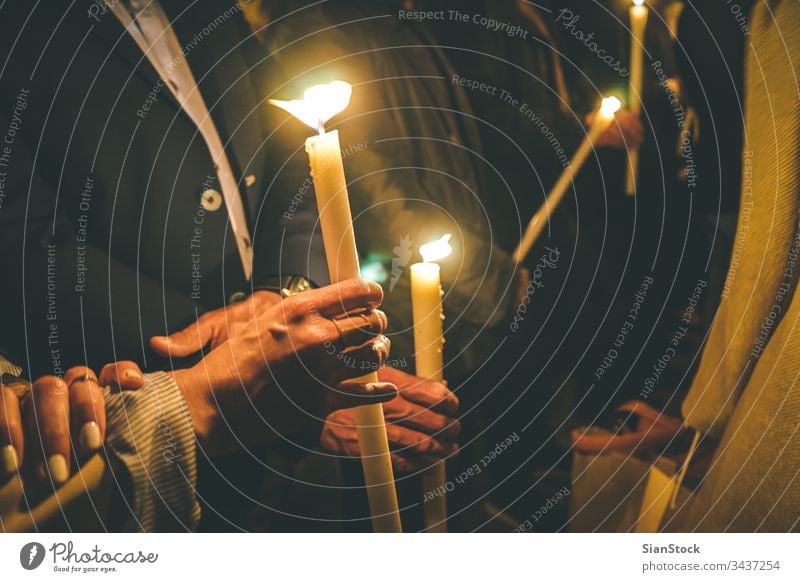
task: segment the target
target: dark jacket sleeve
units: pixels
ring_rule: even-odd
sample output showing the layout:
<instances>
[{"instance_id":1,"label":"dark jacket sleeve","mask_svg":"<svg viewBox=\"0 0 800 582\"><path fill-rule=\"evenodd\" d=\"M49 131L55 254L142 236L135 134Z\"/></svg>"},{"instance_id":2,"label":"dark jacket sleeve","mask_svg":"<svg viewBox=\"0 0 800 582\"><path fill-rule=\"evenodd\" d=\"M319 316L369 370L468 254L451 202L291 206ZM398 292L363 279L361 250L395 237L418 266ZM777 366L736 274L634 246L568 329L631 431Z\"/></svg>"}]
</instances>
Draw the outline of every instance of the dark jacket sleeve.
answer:
<instances>
[{"instance_id":1,"label":"dark jacket sleeve","mask_svg":"<svg viewBox=\"0 0 800 582\"><path fill-rule=\"evenodd\" d=\"M0 202L0 266L4 283L0 288L1 317L0 344L20 363L31 377L43 374L62 373L70 366L83 362L95 367L114 360L135 359L151 369L163 366L147 348L149 337L189 323L198 316L198 306L189 298L164 288L159 282L138 273L135 267L115 260L105 248L99 248L86 241L79 228L59 208L56 193L36 172L33 157L22 133L17 133L9 147L9 164L2 168L2 196ZM9 128L12 120L0 113L0 127ZM140 334L114 333L114 329L139 330ZM168 326L166 313L170 314Z\"/></svg>"}]
</instances>

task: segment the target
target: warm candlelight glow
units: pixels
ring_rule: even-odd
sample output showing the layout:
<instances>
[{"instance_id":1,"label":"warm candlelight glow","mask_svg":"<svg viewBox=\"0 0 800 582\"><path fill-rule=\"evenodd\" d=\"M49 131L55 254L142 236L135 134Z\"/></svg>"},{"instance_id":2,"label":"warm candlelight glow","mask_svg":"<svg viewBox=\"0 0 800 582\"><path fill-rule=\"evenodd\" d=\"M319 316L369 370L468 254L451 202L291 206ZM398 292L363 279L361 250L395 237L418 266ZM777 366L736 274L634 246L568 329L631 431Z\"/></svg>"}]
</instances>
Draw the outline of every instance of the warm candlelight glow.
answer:
<instances>
[{"instance_id":1,"label":"warm candlelight glow","mask_svg":"<svg viewBox=\"0 0 800 582\"><path fill-rule=\"evenodd\" d=\"M442 291L440 277L440 267L435 261L446 258L453 250L449 242L452 234L445 234L441 238L422 245L419 250L424 262L411 265L411 284L413 327L415 354L415 372L417 376L439 382L443 381L443 348L444 344L443 327ZM446 479L446 462L442 461L423 472L423 491L426 497L424 508L424 519L427 532L447 532L447 511L446 496L442 494L428 499L428 495L435 491L444 491Z\"/></svg>"},{"instance_id":2,"label":"warm candlelight glow","mask_svg":"<svg viewBox=\"0 0 800 582\"><path fill-rule=\"evenodd\" d=\"M439 239L422 245L419 250L424 262L427 263L433 262L444 258L450 255L453 250L449 242L452 236L451 234L445 234Z\"/></svg>"},{"instance_id":3,"label":"warm candlelight glow","mask_svg":"<svg viewBox=\"0 0 800 582\"><path fill-rule=\"evenodd\" d=\"M291 114L310 127L324 134L324 124L332 117L346 108L349 104L352 92L351 84L338 80L327 84L312 86L304 91L303 99L297 100L285 101L270 99L270 103L283 109Z\"/></svg>"},{"instance_id":4,"label":"warm candlelight glow","mask_svg":"<svg viewBox=\"0 0 800 582\"><path fill-rule=\"evenodd\" d=\"M642 105L641 100L644 71L644 42L649 10L644 0L634 0L629 9L631 39L630 60L630 74L628 94L628 108L633 115L640 115ZM631 196L635 194L636 188L638 168L638 149L632 147L628 153L628 163L626 179L626 194Z\"/></svg>"},{"instance_id":5,"label":"warm candlelight glow","mask_svg":"<svg viewBox=\"0 0 800 582\"><path fill-rule=\"evenodd\" d=\"M621 101L616 97L603 98L601 105L593 119L587 135L570 160L570 164L564 171L548 194L544 203L530 220L513 255L516 262L521 263L525 258L548 222L552 212L560 203L578 172L592 151L597 140L608 128L615 118L615 113L621 108Z\"/></svg>"},{"instance_id":6,"label":"warm candlelight glow","mask_svg":"<svg viewBox=\"0 0 800 582\"><path fill-rule=\"evenodd\" d=\"M621 108L622 104L620 100L616 97L612 96L603 99L601 105L600 110L600 114L607 117L611 117Z\"/></svg>"},{"instance_id":7,"label":"warm candlelight glow","mask_svg":"<svg viewBox=\"0 0 800 582\"><path fill-rule=\"evenodd\" d=\"M318 130L319 134L307 138L305 146L309 161L319 213L320 227L325 247L330 280L334 283L361 276L338 130L325 133L324 123L348 106L352 90L350 85L342 81L335 81L326 85L313 86L306 90L302 100L285 101L271 100L270 103L287 111L309 126ZM354 412L364 475L374 532L401 532L402 528L383 410L381 404L365 404L355 408ZM378 382L377 372L373 371L355 380L364 383Z\"/></svg>"}]
</instances>

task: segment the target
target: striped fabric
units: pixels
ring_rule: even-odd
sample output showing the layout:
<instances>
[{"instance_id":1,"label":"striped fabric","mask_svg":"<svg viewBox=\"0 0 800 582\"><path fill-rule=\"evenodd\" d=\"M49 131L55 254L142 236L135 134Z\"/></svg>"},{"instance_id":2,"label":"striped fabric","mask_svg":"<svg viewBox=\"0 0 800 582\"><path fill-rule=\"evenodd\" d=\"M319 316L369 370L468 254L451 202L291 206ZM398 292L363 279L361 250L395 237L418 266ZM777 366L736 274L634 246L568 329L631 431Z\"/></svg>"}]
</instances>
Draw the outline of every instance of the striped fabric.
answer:
<instances>
[{"instance_id":1,"label":"striped fabric","mask_svg":"<svg viewBox=\"0 0 800 582\"><path fill-rule=\"evenodd\" d=\"M107 414L107 447L125 466L130 474L133 486L133 497L130 505L131 515L126 521L125 531L163 532L168 531L190 531L196 528L200 518L200 508L195 496L197 475L193 426L184 399L173 379L165 373L159 372L145 375L145 386L137 391L115 391L104 389Z\"/></svg>"},{"instance_id":2,"label":"striped fabric","mask_svg":"<svg viewBox=\"0 0 800 582\"><path fill-rule=\"evenodd\" d=\"M8 360L0 353L0 375L8 374L14 376L20 376L23 370L17 366L13 364Z\"/></svg>"}]
</instances>

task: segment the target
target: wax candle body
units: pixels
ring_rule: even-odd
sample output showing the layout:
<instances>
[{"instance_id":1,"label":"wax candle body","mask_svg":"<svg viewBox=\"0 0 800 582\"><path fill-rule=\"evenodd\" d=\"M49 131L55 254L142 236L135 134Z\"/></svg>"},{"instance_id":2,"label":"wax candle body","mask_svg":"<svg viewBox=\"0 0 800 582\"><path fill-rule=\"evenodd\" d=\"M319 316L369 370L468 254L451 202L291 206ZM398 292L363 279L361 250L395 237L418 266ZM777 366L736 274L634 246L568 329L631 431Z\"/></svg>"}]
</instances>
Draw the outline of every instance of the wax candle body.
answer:
<instances>
[{"instance_id":1,"label":"wax candle body","mask_svg":"<svg viewBox=\"0 0 800 582\"><path fill-rule=\"evenodd\" d=\"M337 130L308 138L305 145L309 158L319 211L321 227L330 277L333 283L360 276L358 255L355 240L339 140ZM372 517L373 529L377 532L401 532L401 526L399 510L382 406L376 404L361 406L354 409L364 474ZM377 374L373 372L357 381L377 382Z\"/></svg>"},{"instance_id":2,"label":"wax candle body","mask_svg":"<svg viewBox=\"0 0 800 582\"><path fill-rule=\"evenodd\" d=\"M614 118L614 113L609 114L599 111L595 117L587 135L571 159L569 165L562 174L546 198L544 203L531 219L514 253L514 259L518 263L523 261L543 230L549 216L559 204L571 183L592 150L594 144L602 133L608 128Z\"/></svg>"},{"instance_id":3,"label":"wax candle body","mask_svg":"<svg viewBox=\"0 0 800 582\"><path fill-rule=\"evenodd\" d=\"M628 106L631 112L637 115L641 115L641 95L643 84L644 44L645 33L648 16L648 6L634 4L629 11L631 34L630 66L629 77ZM626 183L626 194L635 195L638 170L638 149L629 149L629 154Z\"/></svg>"},{"instance_id":4,"label":"wax candle body","mask_svg":"<svg viewBox=\"0 0 800 582\"><path fill-rule=\"evenodd\" d=\"M411 286L416 375L429 380L443 381L443 324L442 297L439 265L430 262L412 264L411 269ZM425 529L430 532L446 532L447 507L445 494L441 493L426 501L424 507ZM446 480L446 463L441 461L423 473L423 490L425 494L435 491L440 491Z\"/></svg>"}]
</instances>

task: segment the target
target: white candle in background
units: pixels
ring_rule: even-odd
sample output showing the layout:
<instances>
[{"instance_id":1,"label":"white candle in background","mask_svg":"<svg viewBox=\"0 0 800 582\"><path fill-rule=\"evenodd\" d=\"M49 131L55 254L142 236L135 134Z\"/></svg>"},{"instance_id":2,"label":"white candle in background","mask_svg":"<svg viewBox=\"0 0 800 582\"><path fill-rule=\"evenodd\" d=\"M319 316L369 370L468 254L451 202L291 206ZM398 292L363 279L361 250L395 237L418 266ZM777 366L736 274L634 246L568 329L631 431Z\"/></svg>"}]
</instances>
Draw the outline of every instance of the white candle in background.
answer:
<instances>
[{"instance_id":1,"label":"white candle in background","mask_svg":"<svg viewBox=\"0 0 800 582\"><path fill-rule=\"evenodd\" d=\"M541 233L549 217L561 201L568 188L580 170L600 135L607 130L621 106L621 102L615 97L609 97L602 100L601 106L594 119L587 135L571 159L569 164L547 196L543 205L534 215L530 221L513 255L516 262L519 263L523 261Z\"/></svg>"},{"instance_id":2,"label":"white candle in background","mask_svg":"<svg viewBox=\"0 0 800 582\"><path fill-rule=\"evenodd\" d=\"M640 115L642 107L641 98L643 83L644 51L645 32L649 11L643 0L633 0L633 4L629 10L631 37L628 102L628 109L636 115ZM631 148L628 154L628 162L626 184L626 193L631 196L635 195L637 183L639 150Z\"/></svg>"},{"instance_id":3,"label":"white candle in background","mask_svg":"<svg viewBox=\"0 0 800 582\"><path fill-rule=\"evenodd\" d=\"M439 265L434 262L450 255L453 250L449 244L450 234L446 234L440 239L424 245L419 249L424 262L412 264L411 269L411 286L416 376L439 382L443 381L443 323L442 294ZM446 461L440 461L423 473L423 494L436 491L443 492L424 502L424 519L426 532L447 532L447 507L444 489L446 478Z\"/></svg>"},{"instance_id":4,"label":"white candle in background","mask_svg":"<svg viewBox=\"0 0 800 582\"><path fill-rule=\"evenodd\" d=\"M351 93L350 85L340 80L329 84L312 87L305 91L303 100L287 101L270 100L274 104L286 110L308 125L319 130L320 134L307 139L305 145L310 163L330 277L333 283L360 276L358 255L355 240L338 131L326 133L323 128L325 122L348 105ZM363 468L374 532L401 532L402 528L382 405L375 404L358 407L354 409ZM356 380L360 382L377 382L377 374L373 372Z\"/></svg>"}]
</instances>

